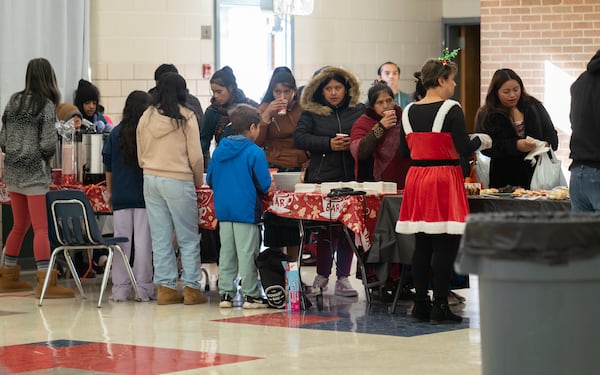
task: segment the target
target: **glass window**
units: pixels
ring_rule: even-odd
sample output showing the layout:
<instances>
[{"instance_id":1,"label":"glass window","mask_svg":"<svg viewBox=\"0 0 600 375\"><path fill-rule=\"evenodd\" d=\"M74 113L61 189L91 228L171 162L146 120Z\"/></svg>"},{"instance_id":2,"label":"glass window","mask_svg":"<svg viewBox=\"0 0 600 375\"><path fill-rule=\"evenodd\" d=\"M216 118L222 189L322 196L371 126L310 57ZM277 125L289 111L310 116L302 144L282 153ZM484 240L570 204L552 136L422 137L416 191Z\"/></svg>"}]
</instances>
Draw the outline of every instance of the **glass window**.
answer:
<instances>
[{"instance_id":1,"label":"glass window","mask_svg":"<svg viewBox=\"0 0 600 375\"><path fill-rule=\"evenodd\" d=\"M238 86L249 97L258 102L263 96L273 69L278 66L284 66L293 67L292 54L292 35L293 25L292 16L281 17L273 14L272 10L267 8L272 7L271 1L248 0L217 0L216 41L217 50L216 57L217 70L228 64L232 68L237 80Z\"/></svg>"}]
</instances>

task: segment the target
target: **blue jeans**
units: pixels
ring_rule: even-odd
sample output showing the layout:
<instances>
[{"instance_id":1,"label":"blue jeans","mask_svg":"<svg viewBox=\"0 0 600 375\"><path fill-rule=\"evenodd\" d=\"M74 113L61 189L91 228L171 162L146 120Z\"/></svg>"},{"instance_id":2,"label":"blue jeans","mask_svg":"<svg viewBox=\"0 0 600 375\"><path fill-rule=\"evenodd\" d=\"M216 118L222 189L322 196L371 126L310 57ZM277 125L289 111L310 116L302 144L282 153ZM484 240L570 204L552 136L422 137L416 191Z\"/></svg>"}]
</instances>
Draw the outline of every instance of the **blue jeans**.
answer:
<instances>
[{"instance_id":1,"label":"blue jeans","mask_svg":"<svg viewBox=\"0 0 600 375\"><path fill-rule=\"evenodd\" d=\"M571 212L589 212L600 211L600 169L581 165L579 165L571 169L569 192L571 203Z\"/></svg>"},{"instance_id":2,"label":"blue jeans","mask_svg":"<svg viewBox=\"0 0 600 375\"><path fill-rule=\"evenodd\" d=\"M200 290L201 271L200 248L200 236L198 226L198 215L196 190L193 182L144 174L144 196L152 240L152 247L154 271L154 283L174 289L177 287L178 271L176 256L173 247L173 231L174 229L179 248L183 271L181 277L182 285Z\"/></svg>"}]
</instances>

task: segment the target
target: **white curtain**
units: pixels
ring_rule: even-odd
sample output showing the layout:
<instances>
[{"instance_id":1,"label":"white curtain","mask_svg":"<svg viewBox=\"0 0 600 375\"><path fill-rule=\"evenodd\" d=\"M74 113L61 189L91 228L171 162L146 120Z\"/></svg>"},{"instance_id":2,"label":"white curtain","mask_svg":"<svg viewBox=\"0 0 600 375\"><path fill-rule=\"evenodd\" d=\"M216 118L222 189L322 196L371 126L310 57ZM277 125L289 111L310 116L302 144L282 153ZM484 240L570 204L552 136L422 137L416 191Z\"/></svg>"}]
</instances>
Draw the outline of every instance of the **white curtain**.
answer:
<instances>
[{"instance_id":1,"label":"white curtain","mask_svg":"<svg viewBox=\"0 0 600 375\"><path fill-rule=\"evenodd\" d=\"M0 5L0 114L4 111L6 103L13 93L24 89L26 67L29 59L43 57L49 60L55 70L63 101L73 103L73 93L80 78L89 79L89 0L1 0Z\"/></svg>"}]
</instances>

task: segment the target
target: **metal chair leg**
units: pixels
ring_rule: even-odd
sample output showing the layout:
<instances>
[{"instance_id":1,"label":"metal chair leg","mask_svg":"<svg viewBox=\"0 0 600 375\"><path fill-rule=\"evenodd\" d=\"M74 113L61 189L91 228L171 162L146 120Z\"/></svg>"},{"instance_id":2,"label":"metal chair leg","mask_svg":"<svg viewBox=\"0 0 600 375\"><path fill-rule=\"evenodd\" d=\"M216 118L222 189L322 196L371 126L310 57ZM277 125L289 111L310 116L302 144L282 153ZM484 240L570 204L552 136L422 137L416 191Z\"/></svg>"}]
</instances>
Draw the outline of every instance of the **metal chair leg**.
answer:
<instances>
[{"instance_id":1,"label":"metal chair leg","mask_svg":"<svg viewBox=\"0 0 600 375\"><path fill-rule=\"evenodd\" d=\"M113 245L110 247L117 250L117 251L120 255L124 263L124 265L130 279L131 285L134 291L136 301L139 301L140 299L138 292L137 282L136 282L134 274L129 263L129 261L127 257L120 246L118 245Z\"/></svg>"},{"instance_id":2,"label":"metal chair leg","mask_svg":"<svg viewBox=\"0 0 600 375\"><path fill-rule=\"evenodd\" d=\"M109 248L108 253L108 258L107 258L105 271L102 279L100 293L97 306L99 309L101 306L102 298L108 282L109 275L109 271L113 261L114 253L112 248L108 247Z\"/></svg>"},{"instance_id":3,"label":"metal chair leg","mask_svg":"<svg viewBox=\"0 0 600 375\"><path fill-rule=\"evenodd\" d=\"M87 296L86 296L82 286L81 281L77 272L69 250L65 249L64 249L62 250L61 250L65 256L65 259L69 268L70 272L82 298L87 300ZM57 255L58 257L58 252Z\"/></svg>"},{"instance_id":4,"label":"metal chair leg","mask_svg":"<svg viewBox=\"0 0 600 375\"><path fill-rule=\"evenodd\" d=\"M366 299L368 304L371 304L372 302L371 296L369 292L369 288L366 269L360 253L357 248L353 238L351 236L347 227L343 225L343 230L347 240L357 258L357 264L359 268L361 275L362 282L365 292Z\"/></svg>"}]
</instances>

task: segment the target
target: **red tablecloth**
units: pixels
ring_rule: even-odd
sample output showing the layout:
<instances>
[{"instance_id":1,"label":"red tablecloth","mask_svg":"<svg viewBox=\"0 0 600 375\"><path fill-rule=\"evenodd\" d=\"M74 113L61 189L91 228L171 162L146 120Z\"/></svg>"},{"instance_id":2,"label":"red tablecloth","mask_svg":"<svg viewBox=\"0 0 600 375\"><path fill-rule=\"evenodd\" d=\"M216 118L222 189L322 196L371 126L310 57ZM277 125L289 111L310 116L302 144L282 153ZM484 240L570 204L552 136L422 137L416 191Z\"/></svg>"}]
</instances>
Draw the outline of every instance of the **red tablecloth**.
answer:
<instances>
[{"instance_id":1,"label":"red tablecloth","mask_svg":"<svg viewBox=\"0 0 600 375\"><path fill-rule=\"evenodd\" d=\"M372 235L376 222L382 198L385 194L381 194L361 196L345 196L328 198L325 194L317 193L295 193L284 191L275 191L267 194L263 200L267 210L279 216L295 219L330 222L340 222L350 229L355 235L355 241L358 246L362 246L366 251L371 245Z\"/></svg>"},{"instance_id":2,"label":"red tablecloth","mask_svg":"<svg viewBox=\"0 0 600 375\"><path fill-rule=\"evenodd\" d=\"M317 193L296 193L279 190L270 192L263 197L263 210L267 210L279 216L294 219L329 222L340 222L349 228L356 236L356 245L362 246L365 250L371 248L372 238L382 198L385 194L358 196L348 196L328 198L325 194ZM197 188L198 219L200 228L211 230L216 230L218 221L215 212L213 191L208 187ZM106 188L104 184L95 185L51 185L49 189L78 189L85 192L95 212L111 214L111 207L105 202L104 195ZM4 203L11 203L7 194L0 194L0 200ZM0 193L2 190L2 183L0 183Z\"/></svg>"},{"instance_id":3,"label":"red tablecloth","mask_svg":"<svg viewBox=\"0 0 600 375\"><path fill-rule=\"evenodd\" d=\"M105 184L89 185L74 184L76 185L50 185L50 190L69 189L76 189L84 191L92 206L94 212L101 214L109 214L113 212L110 207L106 202L104 196L106 189ZM213 194L212 190L207 187L202 187L197 189L198 216L199 220L199 227L204 229L213 230L217 229L217 221L214 209ZM4 204L10 204L10 199L6 190L6 185L0 181L0 202Z\"/></svg>"}]
</instances>

